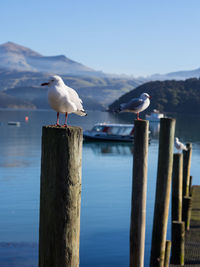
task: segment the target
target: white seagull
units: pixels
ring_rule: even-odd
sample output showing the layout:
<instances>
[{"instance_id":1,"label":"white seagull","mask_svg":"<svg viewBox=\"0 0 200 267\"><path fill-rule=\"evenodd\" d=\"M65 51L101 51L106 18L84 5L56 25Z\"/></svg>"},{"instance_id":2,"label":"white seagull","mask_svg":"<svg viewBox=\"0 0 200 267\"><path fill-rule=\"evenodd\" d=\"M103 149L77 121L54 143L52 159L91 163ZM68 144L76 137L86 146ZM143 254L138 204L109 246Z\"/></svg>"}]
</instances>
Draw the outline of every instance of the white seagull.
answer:
<instances>
[{"instance_id":1,"label":"white seagull","mask_svg":"<svg viewBox=\"0 0 200 267\"><path fill-rule=\"evenodd\" d=\"M56 125L60 127L59 120L59 114L60 112L65 114L65 122L63 126L67 128L67 118L68 114L73 113L74 113L81 116L86 116L87 114L83 108L82 101L75 90L71 88L66 85L65 84L60 76L56 75L50 78L49 82L43 83L42 82L41 86L48 86L48 101L52 109L54 109L57 113L57 121Z\"/></svg>"},{"instance_id":2,"label":"white seagull","mask_svg":"<svg viewBox=\"0 0 200 267\"><path fill-rule=\"evenodd\" d=\"M176 137L175 140L175 145L176 149L180 151L184 150L187 151L188 150L186 146L182 143L180 142L178 137Z\"/></svg>"},{"instance_id":3,"label":"white seagull","mask_svg":"<svg viewBox=\"0 0 200 267\"><path fill-rule=\"evenodd\" d=\"M140 120L139 115L139 113L145 110L150 104L151 95L150 97L149 94L145 93L142 93L139 98L135 98L131 99L128 103L124 103L120 105L120 107L119 111L122 112L132 112L137 114L137 120Z\"/></svg>"}]
</instances>

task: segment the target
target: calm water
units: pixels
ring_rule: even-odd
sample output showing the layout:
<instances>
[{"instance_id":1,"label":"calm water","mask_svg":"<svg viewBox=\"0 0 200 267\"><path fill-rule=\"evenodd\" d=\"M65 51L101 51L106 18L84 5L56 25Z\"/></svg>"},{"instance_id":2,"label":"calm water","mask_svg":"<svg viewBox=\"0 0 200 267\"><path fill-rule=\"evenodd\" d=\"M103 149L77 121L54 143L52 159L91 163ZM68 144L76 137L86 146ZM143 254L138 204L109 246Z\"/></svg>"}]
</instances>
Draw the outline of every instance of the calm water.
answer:
<instances>
[{"instance_id":1,"label":"calm water","mask_svg":"<svg viewBox=\"0 0 200 267\"><path fill-rule=\"evenodd\" d=\"M0 267L36 267L38 254L39 191L40 181L41 135L42 125L55 123L56 113L48 111L6 111L0 110L0 117L0 201ZM80 251L80 267L106 267L111 266L120 267L129 265L129 233L132 162L132 149L131 145L102 143L92 143L83 145L82 180L81 236ZM153 137L149 148L148 173L147 216L145 260L145 266L148 266L151 239L157 163L159 125L151 124L151 129ZM193 184L199 184L200 152L200 116L184 116L177 117L176 134L184 142L193 142L193 148L191 172L193 176ZM94 123L102 121L128 123L133 122L133 116L122 116L99 112L90 112L87 117L70 116L69 123L73 125L79 125L85 129L91 128ZM6 125L8 121L21 121L20 127ZM29 116L29 122L25 122L25 116Z\"/></svg>"}]
</instances>

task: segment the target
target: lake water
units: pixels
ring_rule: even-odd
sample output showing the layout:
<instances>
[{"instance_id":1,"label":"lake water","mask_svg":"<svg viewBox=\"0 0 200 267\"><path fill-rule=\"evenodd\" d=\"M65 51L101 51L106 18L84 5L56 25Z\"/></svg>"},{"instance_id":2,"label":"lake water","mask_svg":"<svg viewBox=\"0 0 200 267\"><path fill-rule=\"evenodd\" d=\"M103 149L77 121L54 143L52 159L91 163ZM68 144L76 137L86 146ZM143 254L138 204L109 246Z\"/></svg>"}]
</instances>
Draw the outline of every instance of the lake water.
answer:
<instances>
[{"instance_id":1,"label":"lake water","mask_svg":"<svg viewBox=\"0 0 200 267\"><path fill-rule=\"evenodd\" d=\"M38 249L39 208L40 174L41 146L41 132L42 126L54 123L56 119L56 113L52 111L18 111L0 110L0 215L0 267L37 267ZM116 267L129 266L129 233L132 175L132 146L127 144L107 143L96 143L84 144L83 149L82 172L81 232L80 241L80 267ZM145 251L145 267L149 264L150 250L157 167L159 125L151 124L152 139L149 147L148 168L147 211L147 217ZM176 135L184 142L193 142L193 148L191 172L193 176L193 184L199 184L200 152L200 116L178 116L176 126ZM128 114L116 115L103 112L89 112L88 117L81 117L74 115L69 116L69 125L80 125L84 129L89 129L97 122L103 122L132 123L135 117ZM7 125L7 121L21 121L21 127ZM25 123L25 116L29 116L29 121ZM168 238L170 231L168 227Z\"/></svg>"}]
</instances>

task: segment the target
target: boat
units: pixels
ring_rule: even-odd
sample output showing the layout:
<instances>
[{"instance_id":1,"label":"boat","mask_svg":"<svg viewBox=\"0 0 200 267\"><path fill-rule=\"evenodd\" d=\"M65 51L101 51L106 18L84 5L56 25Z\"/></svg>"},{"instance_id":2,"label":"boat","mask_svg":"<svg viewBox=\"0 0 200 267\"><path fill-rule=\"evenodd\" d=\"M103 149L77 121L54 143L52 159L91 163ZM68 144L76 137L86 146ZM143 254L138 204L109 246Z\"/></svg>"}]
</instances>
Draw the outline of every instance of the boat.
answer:
<instances>
[{"instance_id":1,"label":"boat","mask_svg":"<svg viewBox=\"0 0 200 267\"><path fill-rule=\"evenodd\" d=\"M19 127L20 126L20 122L16 121L8 121L8 125L18 126Z\"/></svg>"},{"instance_id":2,"label":"boat","mask_svg":"<svg viewBox=\"0 0 200 267\"><path fill-rule=\"evenodd\" d=\"M132 142L133 140L134 126L131 124L124 124L104 123L98 123L94 125L94 127L90 130L88 130L83 132L83 136L85 141L93 140L104 141L113 141L128 142Z\"/></svg>"},{"instance_id":3,"label":"boat","mask_svg":"<svg viewBox=\"0 0 200 267\"><path fill-rule=\"evenodd\" d=\"M161 118L164 118L164 114L159 112L158 110L154 109L150 114L149 116L148 114L144 117L151 122L159 122Z\"/></svg>"}]
</instances>

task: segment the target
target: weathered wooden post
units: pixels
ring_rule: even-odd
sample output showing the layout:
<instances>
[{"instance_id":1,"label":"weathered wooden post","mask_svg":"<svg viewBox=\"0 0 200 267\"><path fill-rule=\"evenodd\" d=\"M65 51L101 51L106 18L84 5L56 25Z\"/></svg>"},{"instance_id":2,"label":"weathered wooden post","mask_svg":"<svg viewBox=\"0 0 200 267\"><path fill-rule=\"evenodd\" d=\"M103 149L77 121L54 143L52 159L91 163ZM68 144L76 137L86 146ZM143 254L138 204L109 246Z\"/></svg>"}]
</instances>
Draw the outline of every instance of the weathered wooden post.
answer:
<instances>
[{"instance_id":1,"label":"weathered wooden post","mask_svg":"<svg viewBox=\"0 0 200 267\"><path fill-rule=\"evenodd\" d=\"M173 156L174 139L175 125L175 119L169 118L162 118L160 121L159 149L158 168L157 173L156 196L154 210L154 217L152 239L151 250L151 254L150 267L163 267L164 263L167 227L169 206L170 196L170 192L172 172Z\"/></svg>"},{"instance_id":2,"label":"weathered wooden post","mask_svg":"<svg viewBox=\"0 0 200 267\"><path fill-rule=\"evenodd\" d=\"M182 193L183 175L183 155L181 154L174 154L173 161L173 166L172 185L172 221L182 221Z\"/></svg>"},{"instance_id":3,"label":"weathered wooden post","mask_svg":"<svg viewBox=\"0 0 200 267\"><path fill-rule=\"evenodd\" d=\"M130 267L144 267L144 257L145 235L146 206L147 169L148 145L148 136L149 122L144 120L138 120L140 121L135 120L134 143L134 152L133 171L132 194L131 216L130 231Z\"/></svg>"},{"instance_id":4,"label":"weathered wooden post","mask_svg":"<svg viewBox=\"0 0 200 267\"><path fill-rule=\"evenodd\" d=\"M63 128L65 127L44 126L42 136L42 148L41 171L40 207L39 247L39 267L79 267L79 247L80 225L80 212L81 190L81 169L82 147L82 129L78 127L73 127Z\"/></svg>"},{"instance_id":5,"label":"weathered wooden post","mask_svg":"<svg viewBox=\"0 0 200 267\"><path fill-rule=\"evenodd\" d=\"M185 196L189 196L189 192L190 178L190 173L191 161L192 149L192 145L191 143L187 143L186 146L188 150L187 151L183 151L183 197Z\"/></svg>"},{"instance_id":6,"label":"weathered wooden post","mask_svg":"<svg viewBox=\"0 0 200 267\"><path fill-rule=\"evenodd\" d=\"M172 249L171 260L171 264L174 264L183 266L184 264L184 249L185 231L185 223L183 222L173 221L172 224Z\"/></svg>"},{"instance_id":7,"label":"weathered wooden post","mask_svg":"<svg viewBox=\"0 0 200 267\"><path fill-rule=\"evenodd\" d=\"M189 185L189 196L192 196L192 176L190 176Z\"/></svg>"},{"instance_id":8,"label":"weathered wooden post","mask_svg":"<svg viewBox=\"0 0 200 267\"><path fill-rule=\"evenodd\" d=\"M185 223L185 230L187 230L187 232L190 228L191 211L192 207L192 197L191 197L187 196L189 197L184 197L183 200L183 205L182 218L184 219L182 219Z\"/></svg>"},{"instance_id":9,"label":"weathered wooden post","mask_svg":"<svg viewBox=\"0 0 200 267\"><path fill-rule=\"evenodd\" d=\"M169 267L170 258L171 248L171 241L170 240L166 240L165 256L164 265L164 267Z\"/></svg>"}]
</instances>

